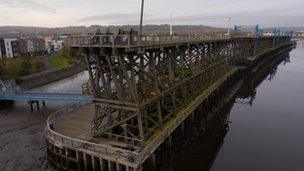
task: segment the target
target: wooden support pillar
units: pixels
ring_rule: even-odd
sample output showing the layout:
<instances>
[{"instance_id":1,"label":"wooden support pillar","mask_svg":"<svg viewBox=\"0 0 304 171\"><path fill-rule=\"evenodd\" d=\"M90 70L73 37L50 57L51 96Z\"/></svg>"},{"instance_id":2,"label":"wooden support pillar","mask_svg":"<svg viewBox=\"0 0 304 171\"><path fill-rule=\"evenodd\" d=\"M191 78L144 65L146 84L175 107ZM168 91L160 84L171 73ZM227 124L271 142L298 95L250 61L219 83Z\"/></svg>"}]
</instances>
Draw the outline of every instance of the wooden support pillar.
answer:
<instances>
[{"instance_id":1,"label":"wooden support pillar","mask_svg":"<svg viewBox=\"0 0 304 171\"><path fill-rule=\"evenodd\" d=\"M103 159L101 158L99 158L100 170L103 171L105 170L105 164Z\"/></svg>"},{"instance_id":2,"label":"wooden support pillar","mask_svg":"<svg viewBox=\"0 0 304 171\"><path fill-rule=\"evenodd\" d=\"M116 164L116 171L123 171L123 166L121 164L117 163Z\"/></svg>"},{"instance_id":3,"label":"wooden support pillar","mask_svg":"<svg viewBox=\"0 0 304 171\"><path fill-rule=\"evenodd\" d=\"M195 120L195 111L193 111L190 115L190 120L191 124L193 124Z\"/></svg>"},{"instance_id":4,"label":"wooden support pillar","mask_svg":"<svg viewBox=\"0 0 304 171\"><path fill-rule=\"evenodd\" d=\"M36 101L37 110L40 111L40 105L39 101Z\"/></svg>"},{"instance_id":5,"label":"wooden support pillar","mask_svg":"<svg viewBox=\"0 0 304 171\"><path fill-rule=\"evenodd\" d=\"M89 157L91 157L91 163L93 171L96 171L95 159L93 155Z\"/></svg>"},{"instance_id":6,"label":"wooden support pillar","mask_svg":"<svg viewBox=\"0 0 304 171\"><path fill-rule=\"evenodd\" d=\"M125 142L126 144L128 140L127 138L128 136L127 128L127 124L123 124L122 127L124 132Z\"/></svg>"},{"instance_id":7,"label":"wooden support pillar","mask_svg":"<svg viewBox=\"0 0 304 171\"><path fill-rule=\"evenodd\" d=\"M63 168L64 166L64 158L63 157L59 157L60 163L60 167ZM64 155L65 151L64 153L64 149L59 148L59 154Z\"/></svg>"},{"instance_id":8,"label":"wooden support pillar","mask_svg":"<svg viewBox=\"0 0 304 171\"><path fill-rule=\"evenodd\" d=\"M77 166L77 170L79 171L83 170L81 168L81 163L79 162L81 162L80 158L79 153L77 150L76 152Z\"/></svg>"},{"instance_id":9,"label":"wooden support pillar","mask_svg":"<svg viewBox=\"0 0 304 171\"><path fill-rule=\"evenodd\" d=\"M172 152L172 139L170 135L165 142L166 156L167 161L170 161Z\"/></svg>"},{"instance_id":10,"label":"wooden support pillar","mask_svg":"<svg viewBox=\"0 0 304 171\"><path fill-rule=\"evenodd\" d=\"M156 155L154 152L150 157L151 166L152 168L151 169L155 171L156 171L157 167L156 159Z\"/></svg>"},{"instance_id":11,"label":"wooden support pillar","mask_svg":"<svg viewBox=\"0 0 304 171\"><path fill-rule=\"evenodd\" d=\"M143 169L141 165L140 167L136 169L132 168L131 169L130 171L143 171Z\"/></svg>"},{"instance_id":12,"label":"wooden support pillar","mask_svg":"<svg viewBox=\"0 0 304 171\"><path fill-rule=\"evenodd\" d=\"M112 165L110 160L108 160L108 171L112 171Z\"/></svg>"},{"instance_id":13,"label":"wooden support pillar","mask_svg":"<svg viewBox=\"0 0 304 171\"><path fill-rule=\"evenodd\" d=\"M32 114L34 111L33 104L30 100L29 104L30 102L30 107Z\"/></svg>"},{"instance_id":14,"label":"wooden support pillar","mask_svg":"<svg viewBox=\"0 0 304 171\"><path fill-rule=\"evenodd\" d=\"M88 166L86 154L84 152L83 154L84 166L84 170L87 171L88 170Z\"/></svg>"},{"instance_id":15,"label":"wooden support pillar","mask_svg":"<svg viewBox=\"0 0 304 171\"><path fill-rule=\"evenodd\" d=\"M70 163L68 159L69 155L69 152L67 148L64 148L66 159L65 158L66 166L68 169L70 167Z\"/></svg>"},{"instance_id":16,"label":"wooden support pillar","mask_svg":"<svg viewBox=\"0 0 304 171\"><path fill-rule=\"evenodd\" d=\"M185 124L186 123L182 122L180 128L182 135L186 134L185 133Z\"/></svg>"}]
</instances>

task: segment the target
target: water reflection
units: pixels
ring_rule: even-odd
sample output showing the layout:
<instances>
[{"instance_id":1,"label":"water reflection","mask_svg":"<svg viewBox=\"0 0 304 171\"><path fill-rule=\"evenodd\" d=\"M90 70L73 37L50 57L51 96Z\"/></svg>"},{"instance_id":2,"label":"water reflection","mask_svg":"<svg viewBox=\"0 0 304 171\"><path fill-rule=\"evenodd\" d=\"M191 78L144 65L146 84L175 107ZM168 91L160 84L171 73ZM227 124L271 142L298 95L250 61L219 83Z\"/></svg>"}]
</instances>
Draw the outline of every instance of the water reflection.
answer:
<instances>
[{"instance_id":1,"label":"water reflection","mask_svg":"<svg viewBox=\"0 0 304 171\"><path fill-rule=\"evenodd\" d=\"M257 92L257 87L259 87L263 81L267 80L270 82L275 78L278 71L278 65L282 64L286 65L290 63L290 58L289 53L287 53L262 66L253 72L248 75L244 80L240 89L231 98L224 106L220 107L219 112L216 112L216 114L222 117L214 124L218 127L212 127L202 131L203 130L198 131L192 138L183 151L182 154L178 154L174 155L173 160L170 162L168 170L176 171L193 170L200 170L200 171L213 169L215 161L219 158L223 158L225 154L223 144L227 134L229 126L232 122L230 122L230 115L231 111L235 104L244 104L249 106L253 106L253 103L256 98ZM226 170L223 166L218 170ZM225 129L217 129L219 128L227 128Z\"/></svg>"},{"instance_id":2,"label":"water reflection","mask_svg":"<svg viewBox=\"0 0 304 171\"><path fill-rule=\"evenodd\" d=\"M256 72L253 72L248 75L243 84L237 95L236 103L239 104L243 104L247 105L252 106L256 96L257 92L256 88L260 86L260 85L263 81L267 80L270 82L274 79L277 73L278 67L281 63L284 65L286 65L290 63L290 55L288 54L284 54L279 58L271 63L267 63L266 67L260 68L258 68Z\"/></svg>"},{"instance_id":3,"label":"water reflection","mask_svg":"<svg viewBox=\"0 0 304 171\"><path fill-rule=\"evenodd\" d=\"M86 70L75 75L62 80L51 83L44 86L39 87L34 89L35 90L39 90L51 92L54 91L78 92L82 92L82 85L87 82L89 78L88 73Z\"/></svg>"}]
</instances>

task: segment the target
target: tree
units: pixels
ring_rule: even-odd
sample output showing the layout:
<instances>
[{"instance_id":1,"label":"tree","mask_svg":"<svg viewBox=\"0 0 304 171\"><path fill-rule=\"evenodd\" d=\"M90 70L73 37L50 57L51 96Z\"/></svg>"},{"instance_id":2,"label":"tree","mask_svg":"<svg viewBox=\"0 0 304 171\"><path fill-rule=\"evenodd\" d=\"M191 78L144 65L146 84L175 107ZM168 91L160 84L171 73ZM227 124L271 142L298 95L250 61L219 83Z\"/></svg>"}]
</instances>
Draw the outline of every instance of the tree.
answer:
<instances>
[{"instance_id":1,"label":"tree","mask_svg":"<svg viewBox=\"0 0 304 171\"><path fill-rule=\"evenodd\" d=\"M3 60L0 60L0 79L3 78L4 71Z\"/></svg>"},{"instance_id":2,"label":"tree","mask_svg":"<svg viewBox=\"0 0 304 171\"><path fill-rule=\"evenodd\" d=\"M31 63L33 72L39 72L43 70L44 69L44 65L43 62L42 62L36 58L35 58L31 60Z\"/></svg>"},{"instance_id":3,"label":"tree","mask_svg":"<svg viewBox=\"0 0 304 171\"><path fill-rule=\"evenodd\" d=\"M70 54L72 58L76 61L80 61L83 60L82 54L80 49L70 49Z\"/></svg>"},{"instance_id":4,"label":"tree","mask_svg":"<svg viewBox=\"0 0 304 171\"><path fill-rule=\"evenodd\" d=\"M32 65L30 61L28 60L22 60L21 65L22 67L21 72L21 76L25 76L31 74Z\"/></svg>"},{"instance_id":5,"label":"tree","mask_svg":"<svg viewBox=\"0 0 304 171\"><path fill-rule=\"evenodd\" d=\"M82 59L81 55L81 51L79 50L73 49L68 46L64 46L63 49L63 50L62 54L64 58L68 59L70 63L78 61Z\"/></svg>"}]
</instances>

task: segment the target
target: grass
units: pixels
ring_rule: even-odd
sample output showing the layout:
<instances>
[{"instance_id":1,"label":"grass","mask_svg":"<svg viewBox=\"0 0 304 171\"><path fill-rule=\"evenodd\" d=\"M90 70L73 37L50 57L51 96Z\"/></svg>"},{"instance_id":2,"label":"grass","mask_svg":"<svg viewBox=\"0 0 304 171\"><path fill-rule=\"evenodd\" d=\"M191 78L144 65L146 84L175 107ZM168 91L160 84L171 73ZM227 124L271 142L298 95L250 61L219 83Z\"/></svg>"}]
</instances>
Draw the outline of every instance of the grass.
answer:
<instances>
[{"instance_id":1,"label":"grass","mask_svg":"<svg viewBox=\"0 0 304 171\"><path fill-rule=\"evenodd\" d=\"M266 45L261 45L257 47L256 51L256 55L261 54L259 53L264 53L266 51L271 49L272 48L273 48L272 44L268 44Z\"/></svg>"},{"instance_id":2,"label":"grass","mask_svg":"<svg viewBox=\"0 0 304 171\"><path fill-rule=\"evenodd\" d=\"M53 69L56 70L57 70L68 67L70 64L69 65L69 60L65 58L61 55L54 55L49 57L49 62L50 62Z\"/></svg>"}]
</instances>

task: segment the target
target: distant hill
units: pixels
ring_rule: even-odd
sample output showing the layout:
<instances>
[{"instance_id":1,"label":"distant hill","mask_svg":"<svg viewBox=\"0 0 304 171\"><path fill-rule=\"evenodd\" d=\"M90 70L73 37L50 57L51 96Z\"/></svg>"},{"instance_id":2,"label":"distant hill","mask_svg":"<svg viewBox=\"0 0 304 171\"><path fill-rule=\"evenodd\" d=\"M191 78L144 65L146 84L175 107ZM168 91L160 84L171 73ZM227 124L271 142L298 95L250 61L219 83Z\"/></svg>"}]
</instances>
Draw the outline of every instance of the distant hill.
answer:
<instances>
[{"instance_id":1,"label":"distant hill","mask_svg":"<svg viewBox=\"0 0 304 171\"><path fill-rule=\"evenodd\" d=\"M48 33L56 35L82 34L91 33L95 33L99 29L104 32L109 29L113 32L117 32L121 28L126 31L128 31L132 28L136 30L138 29L138 26L134 25L112 26L105 26L93 25L88 27L82 26L59 27L58 28L36 27L14 26L0 26L0 36L38 36L44 33ZM201 25L177 25L173 26L174 32L179 34L186 33L202 33L213 32L211 33L220 32L226 32L226 28L219 28ZM145 25L143 30L147 33L169 33L169 25Z\"/></svg>"},{"instance_id":2,"label":"distant hill","mask_svg":"<svg viewBox=\"0 0 304 171\"><path fill-rule=\"evenodd\" d=\"M293 30L295 32L304 31L304 27L278 27L275 29L278 29L284 32L285 31L289 31ZM265 31L269 31L269 32L273 31L274 28L266 28L262 29Z\"/></svg>"},{"instance_id":3,"label":"distant hill","mask_svg":"<svg viewBox=\"0 0 304 171\"><path fill-rule=\"evenodd\" d=\"M99 29L104 32L109 29L113 32L117 32L121 28L126 31L128 31L132 28L136 30L139 29L137 25L110 26L105 26L93 25L88 27L84 26L56 27L58 28L36 27L14 26L0 26L0 36L39 36L43 33L47 33L55 35L61 35L80 34L95 33ZM223 28L213 27L201 25L173 25L173 29L175 33L183 34L208 33L226 33L228 28ZM169 25L145 25L144 28L145 33L169 33ZM283 31L285 30L304 31L304 27L284 27L280 28L277 28ZM272 31L274 28L264 28L264 31Z\"/></svg>"}]
</instances>

